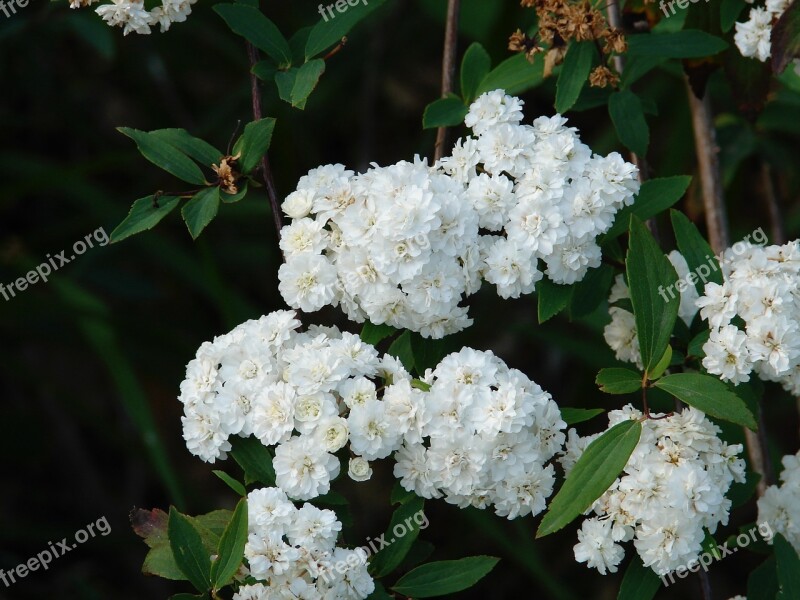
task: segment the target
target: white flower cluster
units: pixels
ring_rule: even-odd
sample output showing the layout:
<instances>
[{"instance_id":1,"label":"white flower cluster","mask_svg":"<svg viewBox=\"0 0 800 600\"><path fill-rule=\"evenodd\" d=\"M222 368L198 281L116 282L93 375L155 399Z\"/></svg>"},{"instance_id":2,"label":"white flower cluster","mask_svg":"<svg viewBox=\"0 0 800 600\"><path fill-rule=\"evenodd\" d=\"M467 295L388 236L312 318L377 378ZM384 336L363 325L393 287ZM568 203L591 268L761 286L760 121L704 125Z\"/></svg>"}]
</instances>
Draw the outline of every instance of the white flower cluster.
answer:
<instances>
[{"instance_id":1,"label":"white flower cluster","mask_svg":"<svg viewBox=\"0 0 800 600\"><path fill-rule=\"evenodd\" d=\"M774 532L783 535L792 545L799 554L800 552L800 452L794 455L787 455L782 458L783 469L781 476L782 485L772 485L767 488L764 495L758 501L758 523L768 523ZM772 543L774 536L767 540Z\"/></svg>"},{"instance_id":2,"label":"white flower cluster","mask_svg":"<svg viewBox=\"0 0 800 600\"><path fill-rule=\"evenodd\" d=\"M762 62L768 61L771 56L771 35L773 26L790 4L790 0L766 0L765 7L754 7L750 9L748 21L735 23L736 31L734 37L735 43L741 54L746 57L752 57Z\"/></svg>"},{"instance_id":3,"label":"white flower cluster","mask_svg":"<svg viewBox=\"0 0 800 600\"><path fill-rule=\"evenodd\" d=\"M279 270L280 290L288 305L308 312L339 303L350 319L411 329L433 339L464 329L472 323L460 301L478 290L483 279L494 285L504 299L530 293L543 274L539 269L539 259L545 263L547 276L556 283L570 284L582 279L590 268L599 266L601 254L595 238L609 229L619 208L632 203L639 186L636 167L614 152L606 157L594 156L562 116L537 118L532 125L521 125L523 102L498 90L480 96L472 105L465 121L475 135L458 141L452 155L429 167L425 161L403 162L387 167L374 166L358 176L341 165L326 165L310 171L283 203L283 211L294 220L281 231L281 246L288 261Z\"/></svg>"},{"instance_id":4,"label":"white flower cluster","mask_svg":"<svg viewBox=\"0 0 800 600\"><path fill-rule=\"evenodd\" d=\"M462 506L495 506L497 513L510 518L543 511L554 482L552 466L544 466L563 445L565 424L552 397L517 370L510 369L490 352L479 352L468 348L448 356L420 382L415 382L396 357L384 356L352 334L332 328L312 327L304 334L297 331L300 324L292 311L279 311L236 327L229 333L201 345L195 358L188 365L179 400L184 404L183 428L188 450L209 463L224 457L231 448L229 436L255 436L266 446L275 446L274 466L277 484L291 499L308 500L329 492L331 481L340 473L340 460L333 454L350 444L349 477L359 482L371 477L370 462L396 454L395 474L406 488L428 498L446 496L447 500ZM379 377L386 383L381 396L374 380Z\"/></svg>"},{"instance_id":5,"label":"white flower cluster","mask_svg":"<svg viewBox=\"0 0 800 600\"><path fill-rule=\"evenodd\" d=\"M320 509L308 503L298 509L279 488L262 488L248 494L248 539L245 550L250 575L261 583L242 586L234 596L234 600L292 600L300 598L307 600L364 600L375 590L375 584L367 570L366 555L355 550L336 547L336 542L342 526L333 511Z\"/></svg>"},{"instance_id":6,"label":"white flower cluster","mask_svg":"<svg viewBox=\"0 0 800 600\"><path fill-rule=\"evenodd\" d=\"M224 457L231 447L228 438L233 435L247 436L254 435L267 446L277 445L274 461L277 483L292 498L305 500L327 493L332 479L339 475L340 463L333 453L345 446L348 440L349 422L340 416L342 400L349 402L363 394L375 393L375 385L367 377L374 377L385 362L391 370L395 361L390 357L381 361L376 350L355 335L333 328L311 327L304 334L296 331L301 324L292 311L277 311L259 319L247 321L228 333L201 345L195 358L187 366L186 379L182 382L180 399L184 406L183 428L188 450L209 463ZM352 432L353 439L358 441L362 432L356 428Z\"/></svg>"},{"instance_id":7,"label":"white flower cluster","mask_svg":"<svg viewBox=\"0 0 800 600\"><path fill-rule=\"evenodd\" d=\"M162 4L150 10L145 7L144 0L111 0L111 3L103 4L96 9L96 13L111 27L122 26L124 35L134 32L138 34L151 34L151 27L160 26L161 33L168 31L172 23L184 22L192 10L192 6L198 0L161 0ZM101 0L70 0L70 7L74 9L89 6Z\"/></svg>"},{"instance_id":8,"label":"white flower cluster","mask_svg":"<svg viewBox=\"0 0 800 600\"><path fill-rule=\"evenodd\" d=\"M749 380L752 371L765 380L780 382L790 393L800 397L800 246L800 242L794 241L782 246L751 246L738 255L731 249L726 251L722 266L724 285L706 283L704 295L697 301L702 317L708 321L711 330L710 337L703 348L706 355L702 363L708 372L735 384ZM734 321L738 317L744 325L744 330L740 329Z\"/></svg>"},{"instance_id":9,"label":"white flower cluster","mask_svg":"<svg viewBox=\"0 0 800 600\"><path fill-rule=\"evenodd\" d=\"M742 450L742 445L728 445L717 436L720 430L700 412L690 407L669 417L643 420L640 441L619 478L592 506L595 516L585 519L578 533L579 543L573 548L576 560L596 569L602 574L615 572L624 555L621 543L631 540L643 563L660 576L687 564L701 553L705 526L712 534L719 524L727 524L731 501L724 497L732 482L745 480L745 462L737 456ZM580 437L570 429L562 464L568 473L585 449L598 435ZM609 413L610 427L629 419L641 419L642 413L630 406Z\"/></svg>"},{"instance_id":10,"label":"white flower cluster","mask_svg":"<svg viewBox=\"0 0 800 600\"><path fill-rule=\"evenodd\" d=\"M604 338L618 360L634 363L641 369L643 365L641 361L639 342L633 313L626 309L612 304L624 300L630 300L630 294L623 275L619 274L616 278L611 290L608 301L610 305L609 312L612 321L604 327ZM680 292L679 316L688 327L699 310L695 304L699 296L694 285L687 285ZM684 257L677 251L673 251L668 254L669 259L676 271L680 280L686 281L689 271L688 265ZM665 291L665 302L667 292Z\"/></svg>"},{"instance_id":11,"label":"white flower cluster","mask_svg":"<svg viewBox=\"0 0 800 600\"><path fill-rule=\"evenodd\" d=\"M391 386L386 393L385 402L398 405L407 416L401 430L404 445L396 454L394 473L405 489L426 498L445 497L446 501L461 507L473 506L483 509L493 504L497 514L510 519L542 512L554 486L554 466L545 464L563 447L565 423L552 397L519 371L509 368L490 352L481 352L467 348L448 356L423 379L431 387L428 393L417 393L424 401L411 401L415 392L405 382Z\"/></svg>"}]
</instances>

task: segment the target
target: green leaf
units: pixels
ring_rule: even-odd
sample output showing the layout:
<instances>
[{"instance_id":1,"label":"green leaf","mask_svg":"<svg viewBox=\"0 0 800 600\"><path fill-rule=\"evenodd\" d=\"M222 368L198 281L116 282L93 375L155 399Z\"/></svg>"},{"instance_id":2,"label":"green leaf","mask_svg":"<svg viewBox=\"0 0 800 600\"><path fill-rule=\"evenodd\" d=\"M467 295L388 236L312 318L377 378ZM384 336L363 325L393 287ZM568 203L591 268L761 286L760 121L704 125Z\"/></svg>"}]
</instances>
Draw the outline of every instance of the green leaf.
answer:
<instances>
[{"instance_id":1,"label":"green leaf","mask_svg":"<svg viewBox=\"0 0 800 600\"><path fill-rule=\"evenodd\" d=\"M272 462L272 456L268 448L262 444L260 440L252 436L245 438L234 436L230 440L232 446L231 455L244 471L246 484L258 482L271 487L275 484L275 474Z\"/></svg>"},{"instance_id":2,"label":"green leaf","mask_svg":"<svg viewBox=\"0 0 800 600\"><path fill-rule=\"evenodd\" d=\"M236 194L231 194L224 190L225 189L220 188L220 198L222 202L228 204L232 204L238 202L244 198L247 194L248 190L248 184L244 183Z\"/></svg>"},{"instance_id":3,"label":"green leaf","mask_svg":"<svg viewBox=\"0 0 800 600\"><path fill-rule=\"evenodd\" d=\"M660 378L672 362L673 352L672 347L668 345L662 357L652 370L648 375L648 379L652 381Z\"/></svg>"},{"instance_id":4,"label":"green leaf","mask_svg":"<svg viewBox=\"0 0 800 600\"><path fill-rule=\"evenodd\" d=\"M366 600L394 600L393 596L387 593L385 588L381 582L376 581L374 591L368 596Z\"/></svg>"},{"instance_id":5,"label":"green leaf","mask_svg":"<svg viewBox=\"0 0 800 600\"><path fill-rule=\"evenodd\" d=\"M406 369L410 372L414 369L414 358L411 340L411 332L406 330L391 344L387 353L399 359Z\"/></svg>"},{"instance_id":6,"label":"green leaf","mask_svg":"<svg viewBox=\"0 0 800 600\"><path fill-rule=\"evenodd\" d=\"M447 97L436 100L426 106L423 116L423 129L457 126L463 124L468 108L460 98L450 93Z\"/></svg>"},{"instance_id":7,"label":"green leaf","mask_svg":"<svg viewBox=\"0 0 800 600\"><path fill-rule=\"evenodd\" d=\"M158 223L178 205L179 198L164 196L155 201L155 197L151 195L137 200L133 204L128 215L112 232L110 236L110 243L119 242L133 235L152 228Z\"/></svg>"},{"instance_id":8,"label":"green leaf","mask_svg":"<svg viewBox=\"0 0 800 600\"><path fill-rule=\"evenodd\" d=\"M702 542L702 550L718 561L721 557L721 553L719 549L718 545L715 539L711 533L705 528L703 529L705 536Z\"/></svg>"},{"instance_id":9,"label":"green leaf","mask_svg":"<svg viewBox=\"0 0 800 600\"><path fill-rule=\"evenodd\" d=\"M687 355L697 358L703 358L705 354L703 347L710 337L710 330L705 330L693 338L688 345L687 350Z\"/></svg>"},{"instance_id":10,"label":"green leaf","mask_svg":"<svg viewBox=\"0 0 800 600\"><path fill-rule=\"evenodd\" d=\"M419 333L411 333L411 347L416 371L422 375L429 368L435 368L438 363L442 360L447 353L445 339L431 339L422 337Z\"/></svg>"},{"instance_id":11,"label":"green leaf","mask_svg":"<svg viewBox=\"0 0 800 600\"><path fill-rule=\"evenodd\" d=\"M572 296L573 286L555 284L545 277L537 284L538 300L538 323L543 323L562 311L569 303Z\"/></svg>"},{"instance_id":12,"label":"green leaf","mask_svg":"<svg viewBox=\"0 0 800 600\"><path fill-rule=\"evenodd\" d=\"M135 141L140 152L147 160L178 178L186 182L197 185L203 185L207 183L198 165L175 147L156 136L146 132L120 126L117 130Z\"/></svg>"},{"instance_id":13,"label":"green leaf","mask_svg":"<svg viewBox=\"0 0 800 600\"><path fill-rule=\"evenodd\" d=\"M628 44L628 57L647 56L674 59L698 58L716 55L726 49L728 45L724 40L699 30L688 29L671 33L656 33L632 35L626 37Z\"/></svg>"},{"instance_id":14,"label":"green leaf","mask_svg":"<svg viewBox=\"0 0 800 600\"><path fill-rule=\"evenodd\" d=\"M196 595L187 593L180 593L172 596L171 595L169 600L204 600L209 597L205 594Z\"/></svg>"},{"instance_id":15,"label":"green leaf","mask_svg":"<svg viewBox=\"0 0 800 600\"><path fill-rule=\"evenodd\" d=\"M676 283L677 275L673 266L661 250L644 223L635 216L631 216L629 248L626 260L627 279L634 313L642 360L646 375L665 353L678 314L679 298L676 294L674 298L659 292Z\"/></svg>"},{"instance_id":16,"label":"green leaf","mask_svg":"<svg viewBox=\"0 0 800 600\"><path fill-rule=\"evenodd\" d=\"M461 86L461 93L464 99L464 104L469 104L476 98L479 85L489 73L491 66L491 59L488 53L479 42L473 42L466 51L462 60L460 76Z\"/></svg>"},{"instance_id":17,"label":"green leaf","mask_svg":"<svg viewBox=\"0 0 800 600\"><path fill-rule=\"evenodd\" d=\"M722 0L720 8L720 21L721 31L725 33L729 32L733 27L738 18L745 6L747 6L746 0Z\"/></svg>"},{"instance_id":18,"label":"green leaf","mask_svg":"<svg viewBox=\"0 0 800 600\"><path fill-rule=\"evenodd\" d=\"M630 215L634 214L643 220L647 220L668 209L682 198L691 181L691 176L674 176L645 181L641 186L640 190L633 204L625 207L616 214L614 223L611 228L599 241L601 245L617 237L628 229L630 220Z\"/></svg>"},{"instance_id":19,"label":"green leaf","mask_svg":"<svg viewBox=\"0 0 800 600\"><path fill-rule=\"evenodd\" d=\"M355 25L376 9L383 5L386 0L370 0L367 4L366 0L358 0L358 4L354 5L349 2L344 11L340 13L335 7L332 18L326 8L327 4L323 6L320 20L310 33L305 48L305 56L307 60L321 53L342 40Z\"/></svg>"},{"instance_id":20,"label":"green leaf","mask_svg":"<svg viewBox=\"0 0 800 600\"><path fill-rule=\"evenodd\" d=\"M588 509L612 484L627 463L640 438L642 427L640 421L628 420L617 424L590 443L575 465L557 494L550 503L550 508L543 518L536 534L536 538L540 538L560 530Z\"/></svg>"},{"instance_id":21,"label":"green leaf","mask_svg":"<svg viewBox=\"0 0 800 600\"><path fill-rule=\"evenodd\" d=\"M642 104L638 96L629 89L623 89L612 94L609 98L609 113L620 141L629 149L640 156L646 155L649 139L649 128L645 119Z\"/></svg>"},{"instance_id":22,"label":"green leaf","mask_svg":"<svg viewBox=\"0 0 800 600\"><path fill-rule=\"evenodd\" d=\"M205 228L217 214L220 201L220 193L218 187L214 186L205 188L198 193L184 205L181 212L192 238L196 239Z\"/></svg>"},{"instance_id":23,"label":"green leaf","mask_svg":"<svg viewBox=\"0 0 800 600\"><path fill-rule=\"evenodd\" d=\"M661 581L652 569L648 567L644 567L641 559L638 555L634 555L633 559L626 570L618 593L617 600L652 600L661 585Z\"/></svg>"},{"instance_id":24,"label":"green leaf","mask_svg":"<svg viewBox=\"0 0 800 600\"><path fill-rule=\"evenodd\" d=\"M747 590L747 600L775 600L779 589L776 556L771 556L753 571L752 571L748 579Z\"/></svg>"},{"instance_id":25,"label":"green leaf","mask_svg":"<svg viewBox=\"0 0 800 600\"><path fill-rule=\"evenodd\" d=\"M563 113L569 110L577 101L581 91L588 79L592 64L592 60L595 50L594 42L589 41L571 42L568 48L558 79L555 101L556 112Z\"/></svg>"},{"instance_id":26,"label":"green leaf","mask_svg":"<svg viewBox=\"0 0 800 600\"><path fill-rule=\"evenodd\" d=\"M251 68L251 72L263 81L272 82L278 72L277 64L270 60L262 60L257 63Z\"/></svg>"},{"instance_id":27,"label":"green leaf","mask_svg":"<svg viewBox=\"0 0 800 600\"><path fill-rule=\"evenodd\" d=\"M192 136L185 129L171 128L152 131L149 134L173 146L191 158L204 165L209 167L213 164L218 164L223 156L221 152L203 140Z\"/></svg>"},{"instance_id":28,"label":"green leaf","mask_svg":"<svg viewBox=\"0 0 800 600\"><path fill-rule=\"evenodd\" d=\"M384 577L392 572L402 563L419 534L420 526L418 519L424 524L426 519L417 517L421 514L424 518L424 500L417 497L402 505L394 512L388 529L383 539L390 544L378 551L370 561L369 570L373 577L378 578ZM402 536L397 534L405 532Z\"/></svg>"},{"instance_id":29,"label":"green leaf","mask_svg":"<svg viewBox=\"0 0 800 600\"><path fill-rule=\"evenodd\" d=\"M174 507L170 507L168 526L168 532L170 544L176 564L191 583L201 592L209 590L211 586L210 572L211 568L210 557L203 543L199 532L187 517L178 512Z\"/></svg>"},{"instance_id":30,"label":"green leaf","mask_svg":"<svg viewBox=\"0 0 800 600\"><path fill-rule=\"evenodd\" d=\"M365 321L360 335L361 339L366 343L373 345L376 345L384 339L393 335L397 332L397 329L387 324L375 325L368 321Z\"/></svg>"},{"instance_id":31,"label":"green leaf","mask_svg":"<svg viewBox=\"0 0 800 600\"><path fill-rule=\"evenodd\" d=\"M667 58L655 56L633 56L625 65L621 78L621 88L628 88L645 75L668 60Z\"/></svg>"},{"instance_id":32,"label":"green leaf","mask_svg":"<svg viewBox=\"0 0 800 600\"><path fill-rule=\"evenodd\" d=\"M758 428L755 418L743 400L728 389L724 383L715 377L698 373L678 373L662 378L653 384L663 390L689 405L713 417L747 427L754 431Z\"/></svg>"},{"instance_id":33,"label":"green leaf","mask_svg":"<svg viewBox=\"0 0 800 600\"><path fill-rule=\"evenodd\" d=\"M637 392L642 389L642 375L636 372L626 368L605 368L600 371L596 378L596 383L603 392L610 394L625 394Z\"/></svg>"},{"instance_id":34,"label":"green leaf","mask_svg":"<svg viewBox=\"0 0 800 600\"><path fill-rule=\"evenodd\" d=\"M211 580L215 590L219 590L230 582L238 570L244 558L244 551L248 536L248 508L246 499L242 498L237 505L230 522L221 537L217 552L217 558L211 566Z\"/></svg>"},{"instance_id":35,"label":"green leaf","mask_svg":"<svg viewBox=\"0 0 800 600\"><path fill-rule=\"evenodd\" d=\"M221 480L227 485L236 493L241 496L247 496L246 488L238 481L223 471L219 470L213 470L212 472Z\"/></svg>"},{"instance_id":36,"label":"green leaf","mask_svg":"<svg viewBox=\"0 0 800 600\"><path fill-rule=\"evenodd\" d=\"M473 586L490 572L499 561L498 558L487 556L476 556L455 560L451 560L428 563L420 566L403 576L391 589L396 592L410 598L426 598L446 595L465 590Z\"/></svg>"},{"instance_id":37,"label":"green leaf","mask_svg":"<svg viewBox=\"0 0 800 600\"><path fill-rule=\"evenodd\" d=\"M594 312L608 297L610 288L614 280L614 270L610 265L604 264L597 268L590 269L582 280L574 285L570 305L570 317L574 319L586 316Z\"/></svg>"},{"instance_id":38,"label":"green leaf","mask_svg":"<svg viewBox=\"0 0 800 600\"><path fill-rule=\"evenodd\" d=\"M258 164L269 149L275 124L275 118L265 118L248 123L245 127L243 134L237 141L234 147L234 154L241 153L239 162L242 173L246 175L250 173Z\"/></svg>"},{"instance_id":39,"label":"green leaf","mask_svg":"<svg viewBox=\"0 0 800 600\"><path fill-rule=\"evenodd\" d=\"M689 282L694 278L694 284L699 294L703 296L706 280L722 285L723 279L717 258L709 245L692 222L683 213L671 209L670 216L678 247L681 253L686 260L690 271Z\"/></svg>"},{"instance_id":40,"label":"green leaf","mask_svg":"<svg viewBox=\"0 0 800 600\"><path fill-rule=\"evenodd\" d=\"M275 24L271 21L257 8L241 4L217 4L213 8L225 21L233 32L243 37L256 47L263 51L275 61L281 67L289 66L293 60L288 42Z\"/></svg>"},{"instance_id":41,"label":"green leaf","mask_svg":"<svg viewBox=\"0 0 800 600\"><path fill-rule=\"evenodd\" d=\"M424 381L417 379L413 379L411 382L411 387L423 391L427 392L431 390L432 386Z\"/></svg>"},{"instance_id":42,"label":"green leaf","mask_svg":"<svg viewBox=\"0 0 800 600\"><path fill-rule=\"evenodd\" d=\"M537 54L533 63L528 62L524 54L518 54L500 63L490 72L486 76L480 84L476 92L476 96L498 89L502 89L508 94L517 95L541 84L544 79L543 70L544 60L541 54Z\"/></svg>"},{"instance_id":43,"label":"green leaf","mask_svg":"<svg viewBox=\"0 0 800 600\"><path fill-rule=\"evenodd\" d=\"M392 505L397 504L406 504L418 497L416 495L413 491L408 491L403 488L399 480L395 482L395 483L392 489L390 497L390 502Z\"/></svg>"},{"instance_id":44,"label":"green leaf","mask_svg":"<svg viewBox=\"0 0 800 600\"><path fill-rule=\"evenodd\" d=\"M800 598L800 558L790 543L786 540L784 536L779 533L775 535L774 543L775 553L777 564L778 579L781 592L786 599L795 599Z\"/></svg>"},{"instance_id":45,"label":"green leaf","mask_svg":"<svg viewBox=\"0 0 800 600\"><path fill-rule=\"evenodd\" d=\"M309 96L316 86L325 69L325 61L318 59L314 59L297 68L293 68L288 71L280 71L275 74L275 79L281 99L302 110L304 109Z\"/></svg>"},{"instance_id":46,"label":"green leaf","mask_svg":"<svg viewBox=\"0 0 800 600\"><path fill-rule=\"evenodd\" d=\"M562 407L560 410L562 419L566 422L567 425L572 425L587 421L605 412L604 409L584 409L578 408Z\"/></svg>"},{"instance_id":47,"label":"green leaf","mask_svg":"<svg viewBox=\"0 0 800 600\"><path fill-rule=\"evenodd\" d=\"M800 57L800 1L793 0L772 28L771 37L772 69L775 74L780 74L794 58Z\"/></svg>"}]
</instances>

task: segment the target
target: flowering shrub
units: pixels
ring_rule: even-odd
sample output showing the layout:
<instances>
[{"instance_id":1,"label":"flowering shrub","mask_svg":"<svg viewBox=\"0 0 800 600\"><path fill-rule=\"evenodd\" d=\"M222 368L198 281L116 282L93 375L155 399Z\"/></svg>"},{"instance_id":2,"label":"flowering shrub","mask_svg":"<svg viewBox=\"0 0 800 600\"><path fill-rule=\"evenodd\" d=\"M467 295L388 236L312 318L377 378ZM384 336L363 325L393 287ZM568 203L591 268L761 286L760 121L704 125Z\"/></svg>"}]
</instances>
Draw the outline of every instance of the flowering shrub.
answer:
<instances>
[{"instance_id":1,"label":"flowering shrub","mask_svg":"<svg viewBox=\"0 0 800 600\"><path fill-rule=\"evenodd\" d=\"M454 93L456 1L449 2L443 95L424 110L423 128L438 130L434 156L356 171L331 163L291 177L293 192L279 195L268 156L277 120L263 115L263 88L301 111L347 40L343 36L387 0L351 4L343 14L287 35L250 0L215 5L214 10L247 49L253 117L222 151L184 129L121 129L145 158L192 189L140 197L110 238L115 243L153 227L178 207L192 238L197 238L227 206L266 193L283 261L271 276L289 309L244 322L199 347L180 384L183 436L190 453L227 471L214 471L239 499L235 508L191 517L175 509L134 512L134 527L150 548L144 572L191 583L203 598L240 600L429 598L462 592L485 578L500 559L484 555L433 561L416 517L425 506L452 505L495 523L514 519L527 540L554 534L580 519L573 558L604 575L624 570L619 599L651 600L664 576L696 561L737 518L732 509L750 501L775 530L774 557L754 571L754 581L775 580L773 598L800 598L798 545L798 456L785 456L781 487L773 483L760 403L764 394L800 396L800 252L797 241L719 254L727 240L712 115L701 97L711 70L728 44L714 33L665 24L657 33L627 31L616 3L601 8L569 1L524 1L538 16L537 33L513 33L509 49L520 54L495 66L480 43L468 47L461 64L459 94ZM505 347L473 348L453 333L489 327L505 316L476 308L490 294L535 312L540 325L557 317L549 341L578 324L614 352L590 357L603 366L584 404L595 404L594 395L627 396L601 410L571 406L536 385L549 365L504 355ZM655 69L687 71L701 185L690 189L691 177L652 175L672 168L648 164L649 116L660 108L631 87ZM743 54L765 60L773 53L773 69L797 55L795 5L769 3L733 36ZM391 474L389 541L371 556L353 543L348 493L358 484L378 495ZM187 20L194 1L115 0L96 9L108 24L141 34ZM562 114L606 106L616 137L627 153L595 154ZM555 116L535 116L519 95L555 76ZM702 195L706 234L685 213L669 209L688 193ZM736 16L729 2L719 19L731 28ZM336 325L302 325L309 312L318 324L336 318ZM447 127L467 128L449 145ZM780 383L785 390L764 388L760 380ZM607 411L608 428L591 420ZM708 21L692 12L686 24ZM783 74L787 89L800 85ZM624 543L635 548L626 562ZM73 9L95 2L75 0Z\"/></svg>"}]
</instances>

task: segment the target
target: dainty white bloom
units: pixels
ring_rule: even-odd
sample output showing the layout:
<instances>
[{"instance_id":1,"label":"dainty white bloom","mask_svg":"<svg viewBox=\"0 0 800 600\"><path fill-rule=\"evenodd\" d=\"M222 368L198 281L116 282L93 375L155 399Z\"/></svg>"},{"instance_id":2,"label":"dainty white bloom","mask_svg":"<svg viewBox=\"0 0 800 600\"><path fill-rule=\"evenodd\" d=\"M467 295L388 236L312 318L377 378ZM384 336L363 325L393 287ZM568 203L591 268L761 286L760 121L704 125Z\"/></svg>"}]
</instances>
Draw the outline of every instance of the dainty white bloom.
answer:
<instances>
[{"instance_id":1,"label":"dainty white bloom","mask_svg":"<svg viewBox=\"0 0 800 600\"><path fill-rule=\"evenodd\" d=\"M744 22L738 22L734 25L736 29L734 37L735 44L743 56L755 58L762 62L766 62L771 56L771 38L772 28L790 4L789 0L767 0L765 7L754 7L750 9L748 20Z\"/></svg>"},{"instance_id":2,"label":"dainty white bloom","mask_svg":"<svg viewBox=\"0 0 800 600\"><path fill-rule=\"evenodd\" d=\"M160 26L161 33L170 29L171 23L184 22L191 11L192 6L198 0L162 0L162 4L148 11L143 0L111 0L111 2L103 4L96 9L96 13L111 27L123 27L123 34L127 35L132 32L139 34L151 34L151 27ZM92 5L100 0L70 0L70 7L74 9Z\"/></svg>"},{"instance_id":3,"label":"dainty white bloom","mask_svg":"<svg viewBox=\"0 0 800 600\"><path fill-rule=\"evenodd\" d=\"M349 462L348 476L355 481L360 482L369 480L372 476L373 472L368 461L360 457L352 457Z\"/></svg>"},{"instance_id":4,"label":"dainty white bloom","mask_svg":"<svg viewBox=\"0 0 800 600\"><path fill-rule=\"evenodd\" d=\"M703 365L708 372L735 384L749 380L751 373L755 373L762 379L781 383L785 389L796 396L800 396L800 296L800 242L794 241L782 246L751 246L740 252L735 247L726 251L722 262L723 284L707 283L705 293L696 302L701 309L701 316L708 321L711 331L709 339L703 346L705 354ZM738 325L734 321L737 316L741 320Z\"/></svg>"},{"instance_id":5,"label":"dainty white bloom","mask_svg":"<svg viewBox=\"0 0 800 600\"><path fill-rule=\"evenodd\" d=\"M623 542L631 541L644 564L662 576L697 559L702 550L705 528L713 533L719 524L726 525L732 502L724 497L732 483L745 481L745 462L738 456L743 450L742 445L728 445L719 438L720 429L694 408L686 408L682 412L643 421L640 440L618 479L591 507L591 515L583 522L574 551L576 560L596 569L601 573L615 572L624 555ZM568 442L560 460L566 471L570 470L588 445L597 435L581 438L571 429ZM631 419L641 420L642 413L630 406L609 413L610 426Z\"/></svg>"},{"instance_id":6,"label":"dainty white bloom","mask_svg":"<svg viewBox=\"0 0 800 600\"><path fill-rule=\"evenodd\" d=\"M768 523L772 534L766 540L769 544L773 543L774 534L779 533L785 537L792 545L800 553L800 452L794 455L787 455L782 458L783 470L780 477L782 484L769 486L764 494L758 501L758 524Z\"/></svg>"},{"instance_id":7,"label":"dainty white bloom","mask_svg":"<svg viewBox=\"0 0 800 600\"><path fill-rule=\"evenodd\" d=\"M480 288L483 280L495 285L501 298L513 298L532 293L545 274L555 283L570 284L581 280L590 269L600 266L601 251L595 240L612 226L617 210L631 203L639 188L636 167L615 153L605 157L594 155L561 116L537 118L532 125L522 124L522 101L497 90L482 95L472 104L465 120L473 135L457 141L452 154L431 166L421 159L382 167L375 165L358 175L340 165L326 165L310 171L283 203L283 210L296 221L281 231L281 245L288 262L279 270L280 292L290 306L309 312L327 305L340 306L352 321L386 324L419 332L422 336L438 338L467 328L472 322L461 302Z\"/></svg>"},{"instance_id":8,"label":"dainty white bloom","mask_svg":"<svg viewBox=\"0 0 800 600\"><path fill-rule=\"evenodd\" d=\"M335 546L343 526L333 511L320 509L307 503L298 509L278 488L264 488L250 492L248 496L248 540L245 547L245 556L250 575L258 582L242 586L234 596L234 600L308 600L341 599L364 600L375 590L375 584L368 572L365 557L359 552Z\"/></svg>"}]
</instances>

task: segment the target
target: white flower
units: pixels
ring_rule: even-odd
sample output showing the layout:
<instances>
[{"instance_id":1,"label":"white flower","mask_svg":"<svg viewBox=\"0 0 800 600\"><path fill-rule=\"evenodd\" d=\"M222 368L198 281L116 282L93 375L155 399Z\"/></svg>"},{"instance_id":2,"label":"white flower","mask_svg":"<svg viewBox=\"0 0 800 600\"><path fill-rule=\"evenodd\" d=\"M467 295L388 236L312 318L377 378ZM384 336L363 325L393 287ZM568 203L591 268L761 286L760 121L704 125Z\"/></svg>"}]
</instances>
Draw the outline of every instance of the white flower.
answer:
<instances>
[{"instance_id":1,"label":"white flower","mask_svg":"<svg viewBox=\"0 0 800 600\"><path fill-rule=\"evenodd\" d=\"M619 565L624 556L624 550L621 545L614 543L611 533L612 520L584 519L578 534L579 543L574 546L574 553L576 561L580 563L587 563L588 568L596 568L603 576L607 572L616 573Z\"/></svg>"},{"instance_id":2,"label":"white flower","mask_svg":"<svg viewBox=\"0 0 800 600\"><path fill-rule=\"evenodd\" d=\"M335 297L336 270L324 256L308 254L304 253L290 258L279 268L279 290L289 305L303 310L307 312L313 312L332 302Z\"/></svg>"},{"instance_id":3,"label":"white flower","mask_svg":"<svg viewBox=\"0 0 800 600\"><path fill-rule=\"evenodd\" d=\"M352 457L349 462L348 476L355 481L360 482L369 480L372 476L373 472L368 461L360 457Z\"/></svg>"},{"instance_id":4,"label":"white flower","mask_svg":"<svg viewBox=\"0 0 800 600\"><path fill-rule=\"evenodd\" d=\"M329 492L331 480L338 475L340 468L339 460L334 456L320 449L311 437L304 436L294 438L276 447L273 463L276 475L276 484L286 492L289 497L299 500L307 500Z\"/></svg>"}]
</instances>

